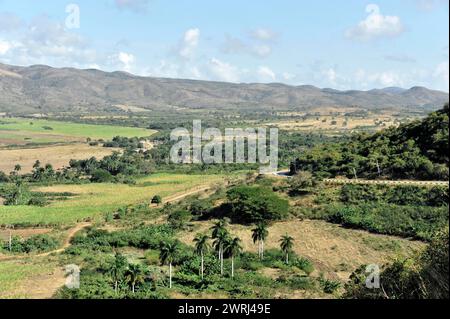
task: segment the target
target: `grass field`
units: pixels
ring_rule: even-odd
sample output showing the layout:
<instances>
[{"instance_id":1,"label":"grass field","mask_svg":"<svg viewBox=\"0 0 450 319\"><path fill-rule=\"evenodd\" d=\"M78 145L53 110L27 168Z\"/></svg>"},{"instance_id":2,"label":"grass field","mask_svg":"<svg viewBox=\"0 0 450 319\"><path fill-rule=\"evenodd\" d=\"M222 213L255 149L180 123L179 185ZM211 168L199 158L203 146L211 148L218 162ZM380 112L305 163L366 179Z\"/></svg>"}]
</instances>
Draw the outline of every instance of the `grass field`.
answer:
<instances>
[{"instance_id":1,"label":"grass field","mask_svg":"<svg viewBox=\"0 0 450 319\"><path fill-rule=\"evenodd\" d=\"M141 128L125 127L106 125L94 125L36 119L10 118L0 118L0 145L35 143L50 143L86 140L88 137L92 139L110 139L115 136L132 137L143 137L153 135L155 131Z\"/></svg>"},{"instance_id":2,"label":"grass field","mask_svg":"<svg viewBox=\"0 0 450 319\"><path fill-rule=\"evenodd\" d=\"M49 298L57 288L64 284L64 273L57 267L56 262L42 259L36 260L29 259L20 261L9 261L0 263L0 298L4 299L31 298Z\"/></svg>"},{"instance_id":3,"label":"grass field","mask_svg":"<svg viewBox=\"0 0 450 319\"><path fill-rule=\"evenodd\" d=\"M55 186L35 188L36 191L49 192L68 192L77 195L67 200L55 202L45 207L27 206L0 206L0 225L14 224L17 225L57 225L68 224L83 220L87 218L97 218L105 213L113 211L118 208L126 205L145 201L150 202L151 198L157 194L163 197L188 190L202 185L213 184L224 179L223 175L192 175L170 174L157 174L138 180L137 185L113 184L56 185Z\"/></svg>"},{"instance_id":4,"label":"grass field","mask_svg":"<svg viewBox=\"0 0 450 319\"><path fill-rule=\"evenodd\" d=\"M82 144L78 144L58 145L48 146L36 148L25 148L5 150L0 150L0 171L8 173L13 170L16 164L20 164L22 168L21 173L30 173L34 164L38 160L44 164L51 163L56 170L68 165L68 164L71 159L75 159L79 160L94 157L100 159L119 149L108 148L97 146L90 146L86 143Z\"/></svg>"}]
</instances>

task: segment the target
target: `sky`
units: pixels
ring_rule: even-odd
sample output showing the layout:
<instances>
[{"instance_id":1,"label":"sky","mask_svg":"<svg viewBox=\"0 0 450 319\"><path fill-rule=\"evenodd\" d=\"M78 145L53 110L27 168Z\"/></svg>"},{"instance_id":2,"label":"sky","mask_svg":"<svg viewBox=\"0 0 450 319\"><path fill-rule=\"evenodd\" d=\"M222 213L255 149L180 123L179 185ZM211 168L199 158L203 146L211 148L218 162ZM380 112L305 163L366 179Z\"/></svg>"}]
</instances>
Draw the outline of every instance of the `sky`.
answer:
<instances>
[{"instance_id":1,"label":"sky","mask_svg":"<svg viewBox=\"0 0 450 319\"><path fill-rule=\"evenodd\" d=\"M370 90L368 89L396 86L406 88L421 86L448 92L449 82L449 0L263 0L78 0L71 1L49 0L0 0L0 63L26 66L36 64L43 64L58 67L94 68L108 71L124 71L143 76L168 77L233 82L285 83L292 85L313 85L323 88Z\"/></svg>"}]
</instances>

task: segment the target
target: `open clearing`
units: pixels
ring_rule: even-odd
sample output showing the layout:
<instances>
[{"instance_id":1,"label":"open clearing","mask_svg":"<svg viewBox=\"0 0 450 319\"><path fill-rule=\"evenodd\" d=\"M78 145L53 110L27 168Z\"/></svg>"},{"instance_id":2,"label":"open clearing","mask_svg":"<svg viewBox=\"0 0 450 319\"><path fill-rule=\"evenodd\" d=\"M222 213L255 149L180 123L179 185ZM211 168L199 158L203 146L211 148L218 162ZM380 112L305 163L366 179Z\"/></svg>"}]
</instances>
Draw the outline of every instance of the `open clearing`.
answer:
<instances>
[{"instance_id":1,"label":"open clearing","mask_svg":"<svg viewBox=\"0 0 450 319\"><path fill-rule=\"evenodd\" d=\"M225 177L221 175L195 175L173 174L157 174L138 180L136 185L114 184L59 185L35 188L33 190L49 193L56 192L60 193L67 192L76 195L64 201L55 202L45 207L27 206L0 206L0 225L12 224L17 225L56 225L67 224L100 217L121 207L145 201L149 202L155 194L164 197L202 186L211 185L223 180Z\"/></svg>"},{"instance_id":2,"label":"open clearing","mask_svg":"<svg viewBox=\"0 0 450 319\"><path fill-rule=\"evenodd\" d=\"M372 234L365 231L348 229L322 221L310 220L293 220L275 223L269 227L269 235L265 245L265 249L279 249L279 241L282 235L288 234L295 239L294 251L297 255L306 257L313 262L317 273L322 272L332 279L339 280L347 280L352 271L364 264L376 264L381 265L396 257L408 256L425 247L425 243L389 236ZM251 235L252 226L245 226L233 224L229 226L231 234L242 239L242 245L245 251L257 253L257 246L253 242ZM210 234L210 229L215 221L194 222L194 231L186 232L180 237L181 241L189 245L193 245L193 240L197 233Z\"/></svg>"},{"instance_id":3,"label":"open clearing","mask_svg":"<svg viewBox=\"0 0 450 319\"><path fill-rule=\"evenodd\" d=\"M118 151L118 149L108 148L97 146L90 146L87 144L70 144L68 145L59 145L36 148L0 150L0 171L7 173L13 170L16 164L20 164L22 168L21 173L30 173L34 164L38 160L44 165L48 163L53 165L56 170L68 165L71 159L86 159L92 157L99 159L111 154L114 151Z\"/></svg>"},{"instance_id":4,"label":"open clearing","mask_svg":"<svg viewBox=\"0 0 450 319\"><path fill-rule=\"evenodd\" d=\"M29 143L49 143L78 142L87 138L96 139L102 139L106 140L111 139L115 136L130 137L146 137L155 133L155 131L141 128L125 127L106 125L100 125L84 124L37 119L11 118L0 118L0 145L9 145L14 144L23 145Z\"/></svg>"}]
</instances>

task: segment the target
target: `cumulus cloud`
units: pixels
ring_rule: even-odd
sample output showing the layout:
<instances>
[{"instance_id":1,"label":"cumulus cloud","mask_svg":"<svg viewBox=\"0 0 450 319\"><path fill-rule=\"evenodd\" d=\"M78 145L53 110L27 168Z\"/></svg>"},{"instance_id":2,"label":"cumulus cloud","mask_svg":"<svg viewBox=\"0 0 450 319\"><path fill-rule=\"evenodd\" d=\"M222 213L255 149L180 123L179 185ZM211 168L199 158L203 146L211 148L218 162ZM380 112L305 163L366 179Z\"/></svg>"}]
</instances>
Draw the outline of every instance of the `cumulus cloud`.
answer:
<instances>
[{"instance_id":1,"label":"cumulus cloud","mask_svg":"<svg viewBox=\"0 0 450 319\"><path fill-rule=\"evenodd\" d=\"M0 39L0 56L3 55L4 55L11 49L12 45L10 42L3 40Z\"/></svg>"},{"instance_id":2,"label":"cumulus cloud","mask_svg":"<svg viewBox=\"0 0 450 319\"><path fill-rule=\"evenodd\" d=\"M216 58L211 58L207 64L207 68L212 79L221 81L238 83L240 80L240 70L236 67L226 62L224 62Z\"/></svg>"},{"instance_id":3,"label":"cumulus cloud","mask_svg":"<svg viewBox=\"0 0 450 319\"><path fill-rule=\"evenodd\" d=\"M435 68L433 75L438 81L441 81L448 89L449 81L449 62L447 61L445 61L441 63Z\"/></svg>"},{"instance_id":4,"label":"cumulus cloud","mask_svg":"<svg viewBox=\"0 0 450 319\"><path fill-rule=\"evenodd\" d=\"M259 28L250 32L250 36L254 39L262 41L271 41L276 39L278 35L277 33L270 29L260 28Z\"/></svg>"},{"instance_id":5,"label":"cumulus cloud","mask_svg":"<svg viewBox=\"0 0 450 319\"><path fill-rule=\"evenodd\" d=\"M119 53L111 55L109 58L110 63L114 66L119 69L130 73L135 62L135 58L133 54L124 52L119 52Z\"/></svg>"},{"instance_id":6,"label":"cumulus cloud","mask_svg":"<svg viewBox=\"0 0 450 319\"><path fill-rule=\"evenodd\" d=\"M272 82L276 80L276 75L274 71L268 67L266 66L259 66L257 72L258 77L260 82Z\"/></svg>"},{"instance_id":7,"label":"cumulus cloud","mask_svg":"<svg viewBox=\"0 0 450 319\"><path fill-rule=\"evenodd\" d=\"M95 50L89 49L84 38L76 33L66 30L62 23L52 21L47 16L43 15L35 18L29 23L24 31L19 37L14 36L15 41L9 40L7 47L5 44L7 40L4 40L2 53L19 64L35 64L40 63L44 64L82 66L95 62L96 56Z\"/></svg>"},{"instance_id":8,"label":"cumulus cloud","mask_svg":"<svg viewBox=\"0 0 450 319\"><path fill-rule=\"evenodd\" d=\"M229 36L231 35L226 35L225 41L221 47L221 51L226 54L246 54L251 55L255 57L261 58L265 58L269 56L272 52L272 48L270 45L262 43L250 43L235 37Z\"/></svg>"},{"instance_id":9,"label":"cumulus cloud","mask_svg":"<svg viewBox=\"0 0 450 319\"><path fill-rule=\"evenodd\" d=\"M116 7L120 9L121 10L127 10L132 11L137 13L144 12L148 9L148 7L150 0L114 0Z\"/></svg>"},{"instance_id":10,"label":"cumulus cloud","mask_svg":"<svg viewBox=\"0 0 450 319\"><path fill-rule=\"evenodd\" d=\"M198 46L200 37L200 30L197 28L191 28L186 31L180 44L178 50L178 55L183 58L188 59L192 58Z\"/></svg>"},{"instance_id":11,"label":"cumulus cloud","mask_svg":"<svg viewBox=\"0 0 450 319\"><path fill-rule=\"evenodd\" d=\"M361 21L355 26L347 30L345 34L346 37L352 39L366 41L378 38L387 37L394 37L398 36L404 32L405 30L400 18L397 16L388 16L382 15L379 6L375 4L370 4L365 8L368 15L365 20Z\"/></svg>"}]
</instances>

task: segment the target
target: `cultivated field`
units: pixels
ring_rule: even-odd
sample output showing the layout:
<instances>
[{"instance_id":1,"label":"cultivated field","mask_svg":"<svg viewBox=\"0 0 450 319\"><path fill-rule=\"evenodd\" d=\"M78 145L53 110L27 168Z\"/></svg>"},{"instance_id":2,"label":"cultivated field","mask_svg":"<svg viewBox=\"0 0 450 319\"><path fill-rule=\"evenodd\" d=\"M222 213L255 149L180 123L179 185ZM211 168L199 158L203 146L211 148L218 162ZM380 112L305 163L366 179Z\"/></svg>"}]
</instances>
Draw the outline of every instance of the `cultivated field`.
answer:
<instances>
[{"instance_id":1,"label":"cultivated field","mask_svg":"<svg viewBox=\"0 0 450 319\"><path fill-rule=\"evenodd\" d=\"M110 139L115 136L130 137L144 137L152 135L156 131L139 128L113 126L109 125L95 125L74 123L54 121L39 119L7 118L0 118L0 146L11 145L13 144L22 145L33 143L53 143L76 142L84 141L88 138L95 139Z\"/></svg>"},{"instance_id":2,"label":"cultivated field","mask_svg":"<svg viewBox=\"0 0 450 319\"><path fill-rule=\"evenodd\" d=\"M7 173L13 170L16 164L20 164L22 168L21 173L30 173L34 164L38 160L44 165L48 163L53 165L54 169L58 169L67 166L71 159L86 159L92 157L99 159L111 154L114 151L118 151L118 149L108 148L97 146L90 146L87 144L75 143L77 144L58 145L35 148L0 150L0 171Z\"/></svg>"},{"instance_id":3,"label":"cultivated field","mask_svg":"<svg viewBox=\"0 0 450 319\"><path fill-rule=\"evenodd\" d=\"M136 185L112 184L59 185L35 188L33 190L49 193L54 192L67 192L75 195L66 200L55 202L45 207L27 206L0 206L0 225L14 224L25 225L58 225L72 223L90 218L97 218L120 207L144 201L150 201L155 194L164 197L205 185L209 185L225 180L223 175L192 175L170 174L156 174L139 180Z\"/></svg>"}]
</instances>

